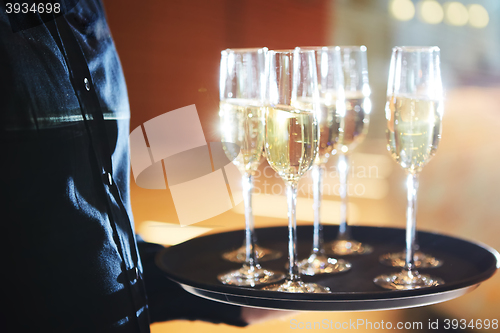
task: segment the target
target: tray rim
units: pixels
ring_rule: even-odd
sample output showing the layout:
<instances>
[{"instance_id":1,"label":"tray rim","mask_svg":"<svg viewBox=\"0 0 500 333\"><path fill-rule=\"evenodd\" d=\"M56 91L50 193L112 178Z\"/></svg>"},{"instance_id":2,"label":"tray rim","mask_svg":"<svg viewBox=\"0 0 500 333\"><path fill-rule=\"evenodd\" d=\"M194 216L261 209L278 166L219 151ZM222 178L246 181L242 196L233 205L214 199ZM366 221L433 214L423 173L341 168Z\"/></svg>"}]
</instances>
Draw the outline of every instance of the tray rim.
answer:
<instances>
[{"instance_id":1,"label":"tray rim","mask_svg":"<svg viewBox=\"0 0 500 333\"><path fill-rule=\"evenodd\" d=\"M279 302L283 302L283 300L268 299L260 297L239 296L246 301L239 301L233 298L231 302L226 296L235 296L233 295L197 288L180 283L176 281L183 289L192 294L206 299L224 303L234 305L264 309L271 309L289 311L322 311L326 312L333 311L374 311L391 310L411 308L435 304L450 300L464 295L476 289L480 284L475 284L467 287L426 295L422 295L411 297L402 297L385 300L380 299L368 300L335 300L335 302L324 300L317 300L307 301L291 299L286 301L293 301L293 305L300 305L286 308L282 306L274 306L266 302L272 301ZM372 307L362 306L364 307L356 306L359 304L366 305L364 304L376 305ZM426 300L423 302L411 302L418 298ZM250 299L257 300L257 303L251 304L247 301ZM383 306L375 306L380 303ZM326 304L328 308L322 307Z\"/></svg>"},{"instance_id":2,"label":"tray rim","mask_svg":"<svg viewBox=\"0 0 500 333\"><path fill-rule=\"evenodd\" d=\"M437 236L450 238L471 244L481 248L494 257L496 264L475 276L462 281L431 288L400 291L388 291L384 290L367 292L336 292L332 294L303 294L283 293L235 286L223 285L218 286L191 281L170 271L163 265L161 258L173 248L195 239L204 238L222 234L244 232L240 229L206 235L197 237L182 243L160 250L155 259L156 264L168 278L177 283L187 291L198 296L225 303L257 307L279 309L288 309L282 307L259 305L253 305L243 302L227 301L227 296L234 298L257 299L261 301L276 302L293 302L289 304L309 303L320 304L360 304L374 302L396 302L404 304L414 302L404 302L410 298L414 301L420 298L439 298L439 295L456 294L455 296L432 302L422 302L412 305L392 306L365 310L375 310L405 308L438 303L458 297L477 288L479 284L493 276L500 267L500 254L494 248L482 243L439 233L418 230L418 232ZM382 229L403 232L404 228L364 226L352 226L352 228L359 229L369 228ZM270 229L286 229L286 226L272 226L274 227L256 228L256 231ZM322 311L312 306L301 306L293 309L304 310L315 310ZM224 295L226 301L218 297L218 295ZM312 227L309 225L301 225L297 227ZM328 227L338 227L334 225Z\"/></svg>"}]
</instances>

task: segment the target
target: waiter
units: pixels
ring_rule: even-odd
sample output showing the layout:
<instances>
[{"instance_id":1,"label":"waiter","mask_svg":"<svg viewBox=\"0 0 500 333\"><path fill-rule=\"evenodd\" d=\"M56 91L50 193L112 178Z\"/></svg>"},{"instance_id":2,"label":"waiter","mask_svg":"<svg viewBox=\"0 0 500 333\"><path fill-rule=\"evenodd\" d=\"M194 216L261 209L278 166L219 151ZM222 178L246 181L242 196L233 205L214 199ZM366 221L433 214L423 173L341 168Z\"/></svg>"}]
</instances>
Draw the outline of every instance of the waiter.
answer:
<instances>
[{"instance_id":1,"label":"waiter","mask_svg":"<svg viewBox=\"0 0 500 333\"><path fill-rule=\"evenodd\" d=\"M153 261L155 255L162 247L135 239L129 196L129 107L125 81L101 2L97 0L76 0L37 2L24 0L4 2L0 14L0 138L2 158L0 179L2 196L0 211L3 235L3 254L7 259L3 267L3 300L8 309L2 312L1 332L149 332L149 323L173 319L199 319L241 326L253 321L275 315L269 311L253 310L209 301L191 295L162 276Z\"/></svg>"}]
</instances>

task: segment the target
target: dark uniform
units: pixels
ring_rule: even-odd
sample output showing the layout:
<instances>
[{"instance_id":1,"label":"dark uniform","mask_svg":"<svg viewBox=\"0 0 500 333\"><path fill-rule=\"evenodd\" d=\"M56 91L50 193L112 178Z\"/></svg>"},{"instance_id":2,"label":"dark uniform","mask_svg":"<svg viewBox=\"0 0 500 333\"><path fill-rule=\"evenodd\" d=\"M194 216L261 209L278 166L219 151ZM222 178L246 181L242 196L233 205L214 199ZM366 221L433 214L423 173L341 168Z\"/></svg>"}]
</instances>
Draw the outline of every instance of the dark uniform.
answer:
<instances>
[{"instance_id":1,"label":"dark uniform","mask_svg":"<svg viewBox=\"0 0 500 333\"><path fill-rule=\"evenodd\" d=\"M94 0L62 1L60 13L8 13L7 4L0 13L0 138L2 159L0 179L2 199L1 209L4 255L2 299L7 309L2 311L1 331L26 332L148 332L150 322L179 318L198 319L241 325L240 308L208 301L188 294L162 276L152 260L161 246L136 241L129 198L129 105L124 77L100 1Z\"/></svg>"}]
</instances>

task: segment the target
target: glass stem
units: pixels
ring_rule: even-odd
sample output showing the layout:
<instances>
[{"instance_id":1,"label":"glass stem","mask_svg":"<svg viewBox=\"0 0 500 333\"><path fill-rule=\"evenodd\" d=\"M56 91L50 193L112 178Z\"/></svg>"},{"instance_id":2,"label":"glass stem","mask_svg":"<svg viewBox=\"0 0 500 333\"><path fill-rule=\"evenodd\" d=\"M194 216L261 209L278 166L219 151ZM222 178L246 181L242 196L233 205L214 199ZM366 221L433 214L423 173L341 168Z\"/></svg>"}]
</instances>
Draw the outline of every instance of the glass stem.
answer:
<instances>
[{"instance_id":1,"label":"glass stem","mask_svg":"<svg viewBox=\"0 0 500 333\"><path fill-rule=\"evenodd\" d=\"M245 209L245 221L246 225L245 232L245 245L246 257L245 264L252 268L258 264L255 251L254 224L252 208L252 200L253 180L251 175L244 175L242 180L243 186L243 198Z\"/></svg>"},{"instance_id":2,"label":"glass stem","mask_svg":"<svg viewBox=\"0 0 500 333\"><path fill-rule=\"evenodd\" d=\"M407 176L407 198L408 202L406 216L407 221L406 230L406 245L405 270L411 272L414 268L414 255L415 247L416 225L417 198L418 180L418 174L413 174L409 173Z\"/></svg>"},{"instance_id":3,"label":"glass stem","mask_svg":"<svg viewBox=\"0 0 500 333\"><path fill-rule=\"evenodd\" d=\"M339 187L339 192L341 200L340 213L340 220L338 237L337 238L341 240L346 240L350 239L350 234L347 222L347 207L348 201L347 197L348 191L348 182L349 164L348 159L346 154L342 153L339 156L338 166L340 189Z\"/></svg>"},{"instance_id":4,"label":"glass stem","mask_svg":"<svg viewBox=\"0 0 500 333\"><path fill-rule=\"evenodd\" d=\"M288 204L288 215L289 223L288 227L289 231L288 255L289 259L289 273L288 280L293 281L300 281L299 272L297 262L297 235L296 212L296 207L298 182L287 182L286 187L287 198Z\"/></svg>"},{"instance_id":5,"label":"glass stem","mask_svg":"<svg viewBox=\"0 0 500 333\"><path fill-rule=\"evenodd\" d=\"M313 201L314 199L313 207L314 211L313 236L313 247L312 252L315 254L321 254L324 252L323 245L323 228L320 222L320 211L322 195L322 185L323 173L324 171L322 166L314 164L312 168L313 192Z\"/></svg>"}]
</instances>

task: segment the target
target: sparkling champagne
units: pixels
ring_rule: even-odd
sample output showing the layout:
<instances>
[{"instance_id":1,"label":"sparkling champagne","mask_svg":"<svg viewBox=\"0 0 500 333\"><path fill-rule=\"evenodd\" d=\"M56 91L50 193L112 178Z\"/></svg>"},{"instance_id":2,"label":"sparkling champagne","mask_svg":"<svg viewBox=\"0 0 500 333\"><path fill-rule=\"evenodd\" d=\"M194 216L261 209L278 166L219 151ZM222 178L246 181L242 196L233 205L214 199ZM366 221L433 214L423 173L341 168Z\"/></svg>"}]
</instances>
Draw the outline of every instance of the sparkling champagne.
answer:
<instances>
[{"instance_id":1,"label":"sparkling champagne","mask_svg":"<svg viewBox=\"0 0 500 333\"><path fill-rule=\"evenodd\" d=\"M336 151L335 151L338 147L340 119L336 112L337 112L337 101L334 93L328 92L324 98L320 99L319 106L319 111L317 115L317 121L319 130L318 153L314 163L318 165L322 165L326 163L331 155L335 155ZM299 109L310 109L314 107L311 99L305 98L301 98L296 101L295 106Z\"/></svg>"},{"instance_id":2,"label":"sparkling champagne","mask_svg":"<svg viewBox=\"0 0 500 333\"><path fill-rule=\"evenodd\" d=\"M339 131L338 146L337 150L339 150L345 153L355 148L358 144L362 142L368 130L369 120L369 116L371 105L369 98L355 93L354 95L346 94L346 103L345 114L338 114Z\"/></svg>"},{"instance_id":3,"label":"sparkling champagne","mask_svg":"<svg viewBox=\"0 0 500 333\"><path fill-rule=\"evenodd\" d=\"M315 164L322 165L326 163L331 155L335 154L337 147L339 138L339 118L336 114L336 105L334 99L330 104L326 101L321 101L320 106L320 113L318 119L319 133L318 154L314 162Z\"/></svg>"},{"instance_id":4,"label":"sparkling champagne","mask_svg":"<svg viewBox=\"0 0 500 333\"><path fill-rule=\"evenodd\" d=\"M313 112L309 111L300 110L296 108L284 105L279 105L275 107L268 107L266 122L266 152L268 161L271 167L287 182L296 182L310 168L316 157L318 150L318 126L315 118Z\"/></svg>"},{"instance_id":5,"label":"sparkling champagne","mask_svg":"<svg viewBox=\"0 0 500 333\"><path fill-rule=\"evenodd\" d=\"M222 132L221 139L226 156L235 164L242 173L254 174L258 167L263 153L265 122L265 106L259 106L257 102L251 100L235 99L228 101L221 101L219 112ZM227 143L234 143L234 145Z\"/></svg>"},{"instance_id":6,"label":"sparkling champagne","mask_svg":"<svg viewBox=\"0 0 500 333\"><path fill-rule=\"evenodd\" d=\"M413 174L419 172L435 153L441 137L441 123L442 107L441 102L427 99L418 99L402 96L391 96L386 103L386 115L388 122L388 128L387 132L388 140L388 148L396 162L409 172Z\"/></svg>"}]
</instances>

